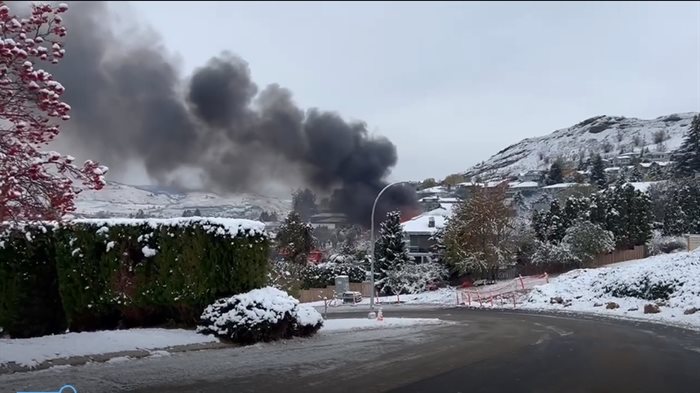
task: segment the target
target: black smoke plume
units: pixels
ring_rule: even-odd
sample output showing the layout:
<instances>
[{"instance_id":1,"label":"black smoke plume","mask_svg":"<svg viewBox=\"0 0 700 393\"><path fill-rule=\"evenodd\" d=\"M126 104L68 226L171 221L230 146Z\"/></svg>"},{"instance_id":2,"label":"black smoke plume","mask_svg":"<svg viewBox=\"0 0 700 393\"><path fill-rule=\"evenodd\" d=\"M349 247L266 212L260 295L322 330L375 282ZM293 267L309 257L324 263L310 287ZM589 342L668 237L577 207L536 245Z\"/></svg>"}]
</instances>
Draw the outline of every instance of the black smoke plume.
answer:
<instances>
[{"instance_id":1,"label":"black smoke plume","mask_svg":"<svg viewBox=\"0 0 700 393\"><path fill-rule=\"evenodd\" d=\"M364 123L347 121L337 114L316 109L303 110L296 106L289 90L274 84L261 89L252 81L250 69L245 61L227 52L214 57L187 78L182 78L156 35L142 34L129 45L110 28L111 15L104 3L72 3L66 16L67 36L65 58L53 71L59 81L66 86L65 100L72 106L72 119L65 128L65 135L118 172L126 162L137 160L143 163L149 175L162 184L173 182L173 173L185 168L198 170L204 187L227 193L246 192L263 182L289 180L287 170L301 172L304 184L289 184L293 187L307 186L331 196L332 208L348 215L351 221L368 226L372 203L379 190L387 184L384 180L397 161L396 148L387 138L370 136ZM410 187L394 187L382 197L378 217L393 209L414 211L415 196Z\"/></svg>"}]
</instances>

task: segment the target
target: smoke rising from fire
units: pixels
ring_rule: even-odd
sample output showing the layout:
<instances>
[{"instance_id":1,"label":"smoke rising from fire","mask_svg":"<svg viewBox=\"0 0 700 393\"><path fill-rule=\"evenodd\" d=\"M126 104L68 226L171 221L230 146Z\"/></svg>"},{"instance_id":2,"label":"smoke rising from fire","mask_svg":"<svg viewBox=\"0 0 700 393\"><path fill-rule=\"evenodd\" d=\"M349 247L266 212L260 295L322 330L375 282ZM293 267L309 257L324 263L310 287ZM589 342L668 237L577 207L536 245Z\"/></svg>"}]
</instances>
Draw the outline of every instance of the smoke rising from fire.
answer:
<instances>
[{"instance_id":1,"label":"smoke rising from fire","mask_svg":"<svg viewBox=\"0 0 700 393\"><path fill-rule=\"evenodd\" d=\"M260 89L253 81L248 63L228 51L213 57L187 77L181 76L156 35L143 33L133 44L124 44L109 26L111 16L105 3L72 3L65 22L68 29L65 58L52 72L66 88L65 100L72 106L71 120L64 128L64 136L90 152L90 156L117 170L131 160L141 161L152 178L163 184L173 181L173 173L186 168L197 169L204 187L227 193L252 191L260 182L287 181L291 172L302 174L303 184L289 184L298 187L309 187L330 196L333 209L347 214L351 221L368 225L372 203L379 190L387 184L385 178L397 161L396 147L387 138L370 135L364 123L346 121L336 113L313 109L303 110L294 103L291 91L275 84ZM391 209L412 210L415 203L414 191L404 187L394 187L381 198L379 215Z\"/></svg>"}]
</instances>

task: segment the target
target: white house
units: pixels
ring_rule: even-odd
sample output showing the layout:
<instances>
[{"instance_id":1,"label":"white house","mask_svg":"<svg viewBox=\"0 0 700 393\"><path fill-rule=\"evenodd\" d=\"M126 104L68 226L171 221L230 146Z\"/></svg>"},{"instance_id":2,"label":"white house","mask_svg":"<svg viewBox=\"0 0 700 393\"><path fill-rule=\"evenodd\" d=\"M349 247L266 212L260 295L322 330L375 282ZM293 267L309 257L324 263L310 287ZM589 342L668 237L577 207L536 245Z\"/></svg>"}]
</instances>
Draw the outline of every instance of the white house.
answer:
<instances>
[{"instance_id":1,"label":"white house","mask_svg":"<svg viewBox=\"0 0 700 393\"><path fill-rule=\"evenodd\" d=\"M430 211L421 214L401 224L408 243L409 255L413 257L419 262L428 261L435 255L430 249L435 243L430 239L437 231L445 226L448 218L452 215L454 204L445 204L440 207Z\"/></svg>"}]
</instances>

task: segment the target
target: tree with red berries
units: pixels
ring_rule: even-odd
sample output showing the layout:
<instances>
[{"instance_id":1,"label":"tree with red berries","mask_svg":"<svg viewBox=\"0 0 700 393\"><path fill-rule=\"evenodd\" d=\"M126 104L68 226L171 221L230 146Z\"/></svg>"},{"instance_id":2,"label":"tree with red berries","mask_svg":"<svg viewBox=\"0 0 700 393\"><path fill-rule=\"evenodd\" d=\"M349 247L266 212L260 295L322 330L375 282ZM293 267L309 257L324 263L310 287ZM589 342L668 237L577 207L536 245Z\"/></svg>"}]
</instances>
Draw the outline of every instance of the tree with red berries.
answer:
<instances>
[{"instance_id":1,"label":"tree with red berries","mask_svg":"<svg viewBox=\"0 0 700 393\"><path fill-rule=\"evenodd\" d=\"M51 220L57 219L74 210L74 197L83 189L100 189L105 185L104 175L108 168L87 160L81 167L74 164L71 156L41 150L59 134L59 122L69 120L70 105L60 100L65 88L52 75L37 66L40 62L57 64L65 53L62 42L66 34L61 15L69 9L65 3L54 6L43 4L33 4L29 18L20 18L11 14L7 5L0 1L0 222L6 221L46 219Z\"/></svg>"}]
</instances>

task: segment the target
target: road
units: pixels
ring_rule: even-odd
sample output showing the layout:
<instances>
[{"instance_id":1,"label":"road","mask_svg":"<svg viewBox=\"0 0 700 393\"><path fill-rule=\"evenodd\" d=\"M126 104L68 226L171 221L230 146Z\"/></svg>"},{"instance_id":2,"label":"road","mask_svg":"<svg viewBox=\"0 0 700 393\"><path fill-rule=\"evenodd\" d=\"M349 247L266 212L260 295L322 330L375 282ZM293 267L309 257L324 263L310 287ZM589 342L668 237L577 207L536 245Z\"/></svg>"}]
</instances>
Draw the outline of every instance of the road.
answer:
<instances>
[{"instance_id":1,"label":"road","mask_svg":"<svg viewBox=\"0 0 700 393\"><path fill-rule=\"evenodd\" d=\"M0 392L53 390L65 383L72 383L80 393L131 392L143 393L164 392L286 392L502 392L700 392L700 333L652 324L587 317L583 318L546 314L449 308L428 310L388 311L389 316L440 318L450 323L436 326L373 330L347 333L320 333L316 337L245 347L176 354L168 356L0 376ZM365 314L331 314L329 318L366 316Z\"/></svg>"}]
</instances>

